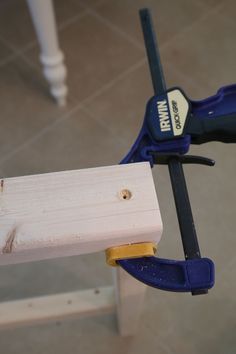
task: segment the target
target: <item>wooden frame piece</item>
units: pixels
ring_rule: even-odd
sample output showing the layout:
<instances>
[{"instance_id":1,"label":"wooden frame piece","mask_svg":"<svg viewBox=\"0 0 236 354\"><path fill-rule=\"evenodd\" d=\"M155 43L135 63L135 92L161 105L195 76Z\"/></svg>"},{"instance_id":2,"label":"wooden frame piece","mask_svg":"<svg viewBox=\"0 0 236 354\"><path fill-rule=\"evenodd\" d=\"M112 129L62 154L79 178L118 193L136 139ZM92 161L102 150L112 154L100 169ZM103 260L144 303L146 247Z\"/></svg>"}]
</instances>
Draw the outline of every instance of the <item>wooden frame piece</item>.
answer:
<instances>
[{"instance_id":1,"label":"wooden frame piece","mask_svg":"<svg viewBox=\"0 0 236 354\"><path fill-rule=\"evenodd\" d=\"M143 304L147 287L146 285L138 281L127 273L122 268L118 267L118 268L113 269L113 274L115 293L117 316L118 328L120 335L125 336L130 336L135 334L139 323L140 317L142 313Z\"/></svg>"},{"instance_id":2,"label":"wooden frame piece","mask_svg":"<svg viewBox=\"0 0 236 354\"><path fill-rule=\"evenodd\" d=\"M9 264L91 253L105 250L110 247L139 242L151 242L158 243L161 237L162 229L162 222L151 171L149 163L139 163L95 168L2 179L0 185L0 265ZM29 299L7 302L0 304L0 327L9 327L13 325L29 324L79 315L110 311L116 306L112 288L101 288L98 293L93 290L87 290L65 294L52 295ZM131 277L121 269L115 269L115 278L116 305L118 316L119 328L121 335L129 335L134 334L140 315L145 292L146 286Z\"/></svg>"},{"instance_id":3,"label":"wooden frame piece","mask_svg":"<svg viewBox=\"0 0 236 354\"><path fill-rule=\"evenodd\" d=\"M0 194L0 265L16 263L82 254L105 250L110 247L125 244L149 241L156 243L160 240L162 229L161 218L150 166L146 163L135 163L137 164L122 165L52 173L37 175L2 179Z\"/></svg>"},{"instance_id":4,"label":"wooden frame piece","mask_svg":"<svg viewBox=\"0 0 236 354\"><path fill-rule=\"evenodd\" d=\"M50 322L67 318L78 318L93 315L115 312L114 290L113 287L102 287L102 288L83 290L65 293L50 295L18 300L4 302L0 303L0 329L4 329L26 325L34 325L40 323Z\"/></svg>"}]
</instances>

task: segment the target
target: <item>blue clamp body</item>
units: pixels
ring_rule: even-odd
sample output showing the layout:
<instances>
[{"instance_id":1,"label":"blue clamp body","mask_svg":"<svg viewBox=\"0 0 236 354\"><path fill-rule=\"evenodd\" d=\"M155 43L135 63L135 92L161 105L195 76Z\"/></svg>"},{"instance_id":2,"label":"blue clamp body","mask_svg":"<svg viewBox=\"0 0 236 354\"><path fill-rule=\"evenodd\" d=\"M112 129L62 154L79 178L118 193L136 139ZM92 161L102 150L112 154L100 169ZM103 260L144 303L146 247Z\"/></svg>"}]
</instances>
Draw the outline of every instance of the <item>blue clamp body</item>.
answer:
<instances>
[{"instance_id":1,"label":"blue clamp body","mask_svg":"<svg viewBox=\"0 0 236 354\"><path fill-rule=\"evenodd\" d=\"M147 103L146 110L143 125L137 138L131 149L121 162L121 164L131 163L138 162L146 161L150 162L150 163L153 168L154 162L152 153L175 153L184 154L188 152L191 141L191 137L187 135L174 140L158 141L154 138L150 129L150 121L155 119L152 108L153 108L155 96Z\"/></svg>"},{"instance_id":2,"label":"blue clamp body","mask_svg":"<svg viewBox=\"0 0 236 354\"><path fill-rule=\"evenodd\" d=\"M131 163L138 162L146 161L150 162L152 168L154 164L153 153L164 153L168 154L171 153L175 153L184 154L188 152L191 141L191 137L188 135L175 139L164 141L159 141L155 139L152 133L152 124L156 119L156 113L154 109L157 98L158 97L154 96L148 102L146 106L146 110L143 124L139 134L136 140L128 154L124 158L121 162L121 164Z\"/></svg>"},{"instance_id":3,"label":"blue clamp body","mask_svg":"<svg viewBox=\"0 0 236 354\"><path fill-rule=\"evenodd\" d=\"M149 286L167 291L182 292L193 292L212 288L214 284L214 264L210 259L204 258L189 260L171 260L154 257L143 257L145 258L127 259L118 261L119 265L123 267L127 272L138 280Z\"/></svg>"},{"instance_id":4,"label":"blue clamp body","mask_svg":"<svg viewBox=\"0 0 236 354\"><path fill-rule=\"evenodd\" d=\"M197 293L211 288L214 284L215 273L214 270L214 264L209 258L200 258L184 260L178 260L162 259L155 257L146 257L142 258L118 260L118 264L138 280L152 287L168 291ZM157 140L153 133L155 129L158 120L156 108L159 97L154 96L147 104L144 120L141 130L137 138L130 151L121 162L122 164L146 161L150 162L152 168L155 162L154 159L155 154L185 154L189 149L191 142L191 135L184 135L180 137L161 141L161 139ZM191 102L191 107L195 107L199 115L205 115L206 106L209 110L209 106L216 108L218 103L217 95L201 102ZM225 90L220 90L219 93L221 97ZM234 88L236 94L236 84Z\"/></svg>"},{"instance_id":5,"label":"blue clamp body","mask_svg":"<svg viewBox=\"0 0 236 354\"><path fill-rule=\"evenodd\" d=\"M215 162L206 158L186 155L191 144L200 144L212 141L219 141L229 143L236 143L236 85L232 85L221 88L215 95L200 101L189 100L181 89L176 87L167 90L150 13L148 9L140 9L140 17L154 92L154 96L148 101L143 124L140 132L130 151L122 160L120 164L148 161L151 165L158 164L168 164L184 252L185 260L173 260L150 257L119 260L119 264L128 272L137 279L150 286L164 290L183 292L192 292L193 295L206 293L214 285L214 264L210 259L201 257L184 174L182 164L187 163L195 163L212 166Z\"/></svg>"},{"instance_id":6,"label":"blue clamp body","mask_svg":"<svg viewBox=\"0 0 236 354\"><path fill-rule=\"evenodd\" d=\"M191 143L197 144L207 142L207 139L226 142L234 142L236 134L236 120L235 116L236 108L236 84L220 88L216 94L203 100L196 101L187 99L182 90L178 88L173 88L167 91L165 95L159 96L153 96L148 102L146 106L146 110L143 124L139 134L129 153L125 156L121 163L126 163L146 161L150 162L152 168L154 164L153 155L156 153L171 153L186 154L189 150ZM187 115L183 117L184 122L180 136L174 136L172 124L170 120L170 125L171 131L160 131L160 118L157 107L159 102L167 100L167 94L176 91L181 92L188 103L188 108ZM201 124L201 130L196 142L197 130ZM170 117L169 106L167 104L167 117ZM203 134L202 129L205 129Z\"/></svg>"},{"instance_id":7,"label":"blue clamp body","mask_svg":"<svg viewBox=\"0 0 236 354\"><path fill-rule=\"evenodd\" d=\"M185 134L187 129L189 116L193 116L200 121L205 122L209 120L213 121L219 117L236 113L236 85L230 85L220 89L215 95L201 101L192 101L188 100L190 109L189 109L182 135L177 138L173 136L169 136L169 140L162 140L155 135L155 131L159 117L156 109L159 96L154 96L148 101L143 124L140 132L130 151L121 162L121 164L145 161L148 161L152 167L155 165L154 155L171 154L175 153L183 155L188 152L191 142L191 134ZM197 292L202 289L210 289L214 284L215 275L214 268L214 264L209 258L201 258L182 260L161 259L156 257L147 257L143 258L120 260L119 263L125 270L137 279L150 286L164 290L180 292ZM156 134L161 134L158 130ZM161 100L164 100L162 95Z\"/></svg>"}]
</instances>

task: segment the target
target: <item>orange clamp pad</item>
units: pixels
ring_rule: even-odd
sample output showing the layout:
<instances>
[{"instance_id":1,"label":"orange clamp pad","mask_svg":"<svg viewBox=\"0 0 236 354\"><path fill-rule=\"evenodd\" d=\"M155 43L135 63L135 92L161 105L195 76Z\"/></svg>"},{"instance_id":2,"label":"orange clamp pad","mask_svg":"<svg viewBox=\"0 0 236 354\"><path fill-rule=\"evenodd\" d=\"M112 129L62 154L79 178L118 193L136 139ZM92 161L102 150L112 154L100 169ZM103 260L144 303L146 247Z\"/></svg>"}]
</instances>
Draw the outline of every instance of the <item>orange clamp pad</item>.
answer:
<instances>
[{"instance_id":1,"label":"orange clamp pad","mask_svg":"<svg viewBox=\"0 0 236 354\"><path fill-rule=\"evenodd\" d=\"M131 244L112 247L106 250L106 261L108 265L113 266L118 266L117 261L116 263L117 260L134 258L155 256L154 255L157 249L157 245L151 242L145 242L143 243Z\"/></svg>"}]
</instances>

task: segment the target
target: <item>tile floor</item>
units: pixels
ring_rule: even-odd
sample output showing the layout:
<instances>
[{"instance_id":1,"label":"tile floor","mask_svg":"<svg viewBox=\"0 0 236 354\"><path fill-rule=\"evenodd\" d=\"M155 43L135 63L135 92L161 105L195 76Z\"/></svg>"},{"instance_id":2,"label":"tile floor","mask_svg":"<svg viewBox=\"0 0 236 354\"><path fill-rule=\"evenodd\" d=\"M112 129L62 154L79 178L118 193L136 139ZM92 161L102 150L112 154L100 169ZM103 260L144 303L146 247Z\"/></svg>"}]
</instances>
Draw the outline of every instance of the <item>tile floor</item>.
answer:
<instances>
[{"instance_id":1,"label":"tile floor","mask_svg":"<svg viewBox=\"0 0 236 354\"><path fill-rule=\"evenodd\" d=\"M55 4L61 45L65 53L68 67L69 100L66 108L58 108L51 99L38 62L38 47L24 0L0 0L0 100L1 104L0 155L0 173L3 177L112 164L116 164L128 150L139 130L143 117L145 102L152 94L152 90L137 12L140 7L147 6L152 9L159 38L159 43L168 85L180 85L191 98L198 99L214 93L219 87L236 81L235 67L236 57L236 26L235 22L236 4L234 0L116 0L55 0ZM235 160L236 146L212 143L190 149L192 153L196 153L215 158L218 164L213 168L191 166L185 168L192 204L203 255L211 257L216 263L216 286L207 296L193 297L189 295L165 293L149 289L142 321L137 337L125 339L117 335L115 317L111 315L79 320L66 321L33 327L0 331L0 353L8 354L19 353L92 353L107 353L210 354L236 354L236 259L235 214L236 193L235 182L236 164ZM103 285L111 282L110 271L105 265L102 253L88 256L76 257L0 268L0 300L6 300L35 295ZM162 212L165 230L159 249L160 257L182 257L182 253L168 174L165 166L153 170Z\"/></svg>"}]
</instances>

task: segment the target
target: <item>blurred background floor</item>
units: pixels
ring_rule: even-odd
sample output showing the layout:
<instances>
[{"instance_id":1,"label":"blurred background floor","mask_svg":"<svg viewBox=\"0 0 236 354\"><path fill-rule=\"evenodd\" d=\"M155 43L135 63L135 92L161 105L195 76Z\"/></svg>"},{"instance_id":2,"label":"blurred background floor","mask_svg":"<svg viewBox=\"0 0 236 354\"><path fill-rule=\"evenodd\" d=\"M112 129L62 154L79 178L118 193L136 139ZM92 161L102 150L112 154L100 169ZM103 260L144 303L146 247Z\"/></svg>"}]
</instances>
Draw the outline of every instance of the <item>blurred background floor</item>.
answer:
<instances>
[{"instance_id":1,"label":"blurred background floor","mask_svg":"<svg viewBox=\"0 0 236 354\"><path fill-rule=\"evenodd\" d=\"M214 94L219 87L236 82L236 2L232 0L116 0L55 0L55 6L61 46L65 53L68 70L69 102L66 108L58 108L50 98L47 86L42 77L38 60L38 49L27 7L24 0L0 0L0 7L0 166L0 175L4 177L115 164L125 155L137 135L143 119L146 101L153 94L137 11L140 7L149 6L152 10L168 86L177 85L183 88L191 99L200 99ZM96 317L83 320L71 320L44 325L0 331L0 352L5 354L18 353L89 353L182 354L234 354L236 350L236 259L235 255L236 201L235 175L236 171L236 146L213 143L191 148L191 152L216 159L216 167L189 166L185 168L193 210L203 255L212 258L216 265L216 285L207 296L194 297L186 294L175 294L149 289L142 319L137 337L126 339L118 337L114 315ZM105 265L103 254L90 255L4 267L0 267L0 300L7 300L30 296L104 285L111 283L110 269ZM164 257L183 258L167 167L159 167L153 170L164 223L164 233L159 248L159 256Z\"/></svg>"}]
</instances>

